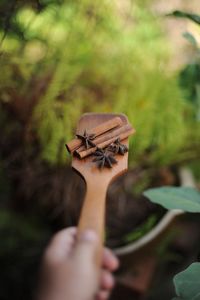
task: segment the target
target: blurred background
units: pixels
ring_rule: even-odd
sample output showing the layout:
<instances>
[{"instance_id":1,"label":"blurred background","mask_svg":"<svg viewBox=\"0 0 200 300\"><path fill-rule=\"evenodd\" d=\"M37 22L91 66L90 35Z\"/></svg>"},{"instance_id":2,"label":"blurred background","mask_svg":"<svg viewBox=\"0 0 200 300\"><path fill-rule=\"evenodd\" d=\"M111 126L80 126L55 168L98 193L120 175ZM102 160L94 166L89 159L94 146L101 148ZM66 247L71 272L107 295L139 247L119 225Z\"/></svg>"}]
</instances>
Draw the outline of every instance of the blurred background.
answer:
<instances>
[{"instance_id":1,"label":"blurred background","mask_svg":"<svg viewBox=\"0 0 200 300\"><path fill-rule=\"evenodd\" d=\"M115 0L111 1L73 0L0 0L0 187L0 236L1 240L0 255L0 300L33 299L37 284L39 267L43 251L53 233L64 227L76 225L85 191L84 183L70 168L70 158L65 149L65 142L73 138L78 118L85 112L121 112L126 114L137 133L130 139L129 156L129 172L112 184L108 192L106 242L113 249L135 242L153 228L166 212L159 206L152 204L142 196L142 192L149 187L181 184L179 169L186 166L194 178L196 186L200 186L200 19L200 5L198 0L161 0ZM156 253L149 263L149 276L144 284L144 276L137 281L137 274L133 276L126 276L134 265L134 253L130 253L129 268L120 271L116 275L119 280L111 299L163 299L170 300L174 295L172 277L190 261L197 259L200 243L199 216L194 214L181 217L158 244ZM145 262L145 251L140 252L140 261ZM186 13L181 15L180 10Z\"/></svg>"}]
</instances>

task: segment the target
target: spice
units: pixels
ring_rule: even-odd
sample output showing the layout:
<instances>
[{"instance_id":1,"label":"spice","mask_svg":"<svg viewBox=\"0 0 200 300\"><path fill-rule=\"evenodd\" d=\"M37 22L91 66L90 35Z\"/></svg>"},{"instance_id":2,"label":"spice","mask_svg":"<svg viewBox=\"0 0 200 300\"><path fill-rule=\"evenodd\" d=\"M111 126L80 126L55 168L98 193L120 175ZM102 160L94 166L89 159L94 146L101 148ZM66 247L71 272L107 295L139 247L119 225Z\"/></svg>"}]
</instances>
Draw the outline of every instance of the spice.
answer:
<instances>
[{"instance_id":1,"label":"spice","mask_svg":"<svg viewBox=\"0 0 200 300\"><path fill-rule=\"evenodd\" d=\"M94 140L95 136L95 134L88 134L86 130L85 130L83 135L79 134L75 135L77 136L77 138L81 139L83 144L84 144L85 148L88 149L91 147L95 147L96 146L94 142L91 142Z\"/></svg>"},{"instance_id":2,"label":"spice","mask_svg":"<svg viewBox=\"0 0 200 300\"><path fill-rule=\"evenodd\" d=\"M121 141L127 138L131 135L135 133L135 130L131 127L130 127L124 132L123 132L118 136L116 136L112 138L108 139L103 142L99 144L95 147L85 150L78 152L80 151L76 151L76 155L81 159L86 157L94 153L97 149L98 148L104 149L105 148L111 144L116 141L117 138L120 138L120 142Z\"/></svg>"},{"instance_id":3,"label":"spice","mask_svg":"<svg viewBox=\"0 0 200 300\"><path fill-rule=\"evenodd\" d=\"M112 168L113 164L116 164L117 162L118 161L114 158L114 154L109 151L107 150L109 149L102 150L104 149L98 148L97 149L94 154L96 156L93 160L93 162L97 162L98 167L101 169L105 166L105 167Z\"/></svg>"},{"instance_id":4,"label":"spice","mask_svg":"<svg viewBox=\"0 0 200 300\"><path fill-rule=\"evenodd\" d=\"M128 147L120 142L120 138L118 138L113 142L115 143L113 143L109 146L109 150L115 154L117 154L124 155L127 151L128 153Z\"/></svg>"},{"instance_id":5,"label":"spice","mask_svg":"<svg viewBox=\"0 0 200 300\"><path fill-rule=\"evenodd\" d=\"M124 133L129 132L132 130L132 126L129 124L125 124L125 125L112 129L99 136L95 138L93 142L95 143L97 147L102 148L103 148L102 145L103 143L108 141L112 139L111 143L112 143L119 137ZM76 154L81 153L79 152L85 151L85 147L83 145L76 150ZM94 152L95 152L94 148L93 151Z\"/></svg>"},{"instance_id":6,"label":"spice","mask_svg":"<svg viewBox=\"0 0 200 300\"><path fill-rule=\"evenodd\" d=\"M114 128L121 127L123 124L123 122L120 117L112 117L114 118L110 119L107 121L100 124L95 127L88 130L87 131L87 132L89 135L94 134L95 136L95 138L109 131ZM69 152L72 153L80 147L82 146L82 141L79 139L74 139L72 140L66 144L66 147Z\"/></svg>"}]
</instances>

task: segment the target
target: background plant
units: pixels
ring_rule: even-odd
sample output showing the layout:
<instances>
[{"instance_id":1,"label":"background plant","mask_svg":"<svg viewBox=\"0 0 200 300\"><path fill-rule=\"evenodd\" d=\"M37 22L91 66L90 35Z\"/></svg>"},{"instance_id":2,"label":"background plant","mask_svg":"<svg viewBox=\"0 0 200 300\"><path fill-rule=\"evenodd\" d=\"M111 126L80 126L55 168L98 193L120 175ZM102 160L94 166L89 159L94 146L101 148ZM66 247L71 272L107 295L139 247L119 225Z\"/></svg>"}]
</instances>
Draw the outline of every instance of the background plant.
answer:
<instances>
[{"instance_id":1,"label":"background plant","mask_svg":"<svg viewBox=\"0 0 200 300\"><path fill-rule=\"evenodd\" d=\"M193 13L189 13L189 12L177 10L167 15L178 18L189 20L191 26L190 26L186 32L183 32L183 36L187 41L191 48L192 54L188 62L183 68L180 73L180 84L185 96L185 99L192 105L193 109L189 112L191 116L191 121L188 125L189 130L188 133L189 143L195 145L199 150L199 146L200 120L200 46L199 42L200 32L200 15ZM199 168L199 163L195 169ZM196 172L197 177L199 172ZM196 132L194 135L194 131Z\"/></svg>"},{"instance_id":2,"label":"background plant","mask_svg":"<svg viewBox=\"0 0 200 300\"><path fill-rule=\"evenodd\" d=\"M168 209L179 209L186 212L200 213L200 192L193 188L187 187L163 187L159 188L151 189L145 191L144 195L148 198L154 203L159 204ZM193 263L185 270L178 274L174 278L174 283L177 296L176 298L173 298L173 300L195 300L199 299L200 291L200 263Z\"/></svg>"},{"instance_id":3,"label":"background plant","mask_svg":"<svg viewBox=\"0 0 200 300\"><path fill-rule=\"evenodd\" d=\"M131 122L137 128L137 134L130 146L130 157L132 162L137 160L148 152L150 157L148 159L158 163L168 163L176 159L180 149L186 147L187 120L183 117L189 105L185 102L177 81L174 75L170 75L166 72L169 53L166 40L159 26L158 21L144 6L127 1L127 7L122 14L115 3L109 4L106 0L99 4L95 4L88 0L80 3L78 1L57 3L53 1L38 8L35 4L23 5L14 11L9 20L10 27L5 36L5 28L2 28L2 52L1 59L2 67L1 94L1 101L13 107L27 123L27 136L32 130L41 147L41 156L50 163L62 163L66 161L64 142L73 136L76 122L84 111L123 112L127 114Z\"/></svg>"}]
</instances>

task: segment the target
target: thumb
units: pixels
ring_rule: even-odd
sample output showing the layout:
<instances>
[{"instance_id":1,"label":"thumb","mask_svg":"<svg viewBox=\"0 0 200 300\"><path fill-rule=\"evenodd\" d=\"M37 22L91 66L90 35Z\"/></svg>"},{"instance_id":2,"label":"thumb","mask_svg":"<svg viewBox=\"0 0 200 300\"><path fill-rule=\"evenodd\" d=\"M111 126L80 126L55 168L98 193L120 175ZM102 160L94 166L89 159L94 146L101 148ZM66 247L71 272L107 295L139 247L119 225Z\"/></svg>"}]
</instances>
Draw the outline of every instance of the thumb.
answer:
<instances>
[{"instance_id":1,"label":"thumb","mask_svg":"<svg viewBox=\"0 0 200 300\"><path fill-rule=\"evenodd\" d=\"M92 262L95 258L95 255L96 251L99 241L97 234L92 230L85 230L85 231L81 233L78 237L75 247L74 252L74 257L78 260L84 261L88 263L88 262Z\"/></svg>"},{"instance_id":2,"label":"thumb","mask_svg":"<svg viewBox=\"0 0 200 300\"><path fill-rule=\"evenodd\" d=\"M96 251L98 246L99 240L97 235L94 231L90 230L86 230L78 236L71 259L72 267L72 272L74 276L70 276L76 279L76 286L72 281L70 285L72 289L75 296L72 297L72 299L94 299L99 287L99 273L97 267L95 263ZM77 283L79 284L79 288L77 290Z\"/></svg>"}]
</instances>

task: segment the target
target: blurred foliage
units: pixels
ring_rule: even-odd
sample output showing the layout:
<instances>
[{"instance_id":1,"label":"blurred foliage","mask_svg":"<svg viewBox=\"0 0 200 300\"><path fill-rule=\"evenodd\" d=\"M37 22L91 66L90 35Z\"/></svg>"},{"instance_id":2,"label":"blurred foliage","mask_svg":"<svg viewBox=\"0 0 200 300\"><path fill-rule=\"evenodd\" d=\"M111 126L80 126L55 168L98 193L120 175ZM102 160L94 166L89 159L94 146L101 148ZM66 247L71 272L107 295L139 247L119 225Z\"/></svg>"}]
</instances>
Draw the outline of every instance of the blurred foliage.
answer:
<instances>
[{"instance_id":1,"label":"blurred foliage","mask_svg":"<svg viewBox=\"0 0 200 300\"><path fill-rule=\"evenodd\" d=\"M51 163L62 163L66 161L65 141L72 138L78 118L85 111L97 112L122 112L126 113L137 132L130 145L130 161L140 161L146 155L147 160L153 163L170 163L179 155L179 151L186 145L187 127L187 122L184 118L184 114L189 105L184 100L176 78L167 72L167 64L170 57L170 51L158 20L148 9L148 1L135 3L128 1L121 7L118 2L101 1L101 5L88 0L82 1L63 1L59 3L55 1L40 2L19 2L9 17L9 30L5 33L5 22L1 21L2 32L1 58L1 81L0 86L1 102L12 107L26 124L26 136L32 135L40 143L42 158Z\"/></svg>"},{"instance_id":2,"label":"blurred foliage","mask_svg":"<svg viewBox=\"0 0 200 300\"><path fill-rule=\"evenodd\" d=\"M180 18L187 18L192 21L200 25L200 16L196 14L186 12L178 10L176 10L171 13L167 15L170 16L174 16Z\"/></svg>"},{"instance_id":3,"label":"blurred foliage","mask_svg":"<svg viewBox=\"0 0 200 300\"><path fill-rule=\"evenodd\" d=\"M133 242L144 236L146 234L155 226L158 220L158 216L157 216L154 214L153 214L149 216L144 224L142 224L137 228L133 231L129 233L124 237L124 241L126 244L129 243Z\"/></svg>"},{"instance_id":4,"label":"blurred foliage","mask_svg":"<svg viewBox=\"0 0 200 300\"><path fill-rule=\"evenodd\" d=\"M168 210L176 209L193 213L199 213L200 211L200 192L195 189L196 188L188 187L169 187L165 186L167 187L163 187L147 189L143 194L154 203L161 205Z\"/></svg>"},{"instance_id":5,"label":"blurred foliage","mask_svg":"<svg viewBox=\"0 0 200 300\"><path fill-rule=\"evenodd\" d=\"M171 299L174 300L194 300L198 300L200 296L200 290L199 281L198 279L200 275L200 263L195 263L191 264L187 269L181 272L174 277L174 283L177 296L178 297Z\"/></svg>"},{"instance_id":6,"label":"blurred foliage","mask_svg":"<svg viewBox=\"0 0 200 300\"><path fill-rule=\"evenodd\" d=\"M187 99L188 103L192 104L192 110L190 110L190 120L188 123L189 140L194 147L199 151L200 147L199 143L200 137L200 39L199 41L200 35L200 15L183 11L175 11L167 15L175 17L188 19L191 24L189 31L184 32L183 35L186 39L191 47L193 51L189 61L183 68L180 73L180 85L186 99ZM199 177L199 173L200 165L198 160L192 167L195 172L197 177Z\"/></svg>"},{"instance_id":7,"label":"blurred foliage","mask_svg":"<svg viewBox=\"0 0 200 300\"><path fill-rule=\"evenodd\" d=\"M189 62L183 69L180 74L180 81L182 89L185 91L186 97L195 107L195 111L194 115L197 119L197 121L200 121L200 45L199 41L200 33L200 16L196 14L189 13L181 11L175 11L168 15L173 16L180 18L185 18L195 23L194 27L191 27L190 32L187 31L182 34L188 41L194 50L194 56L191 58L192 62Z\"/></svg>"},{"instance_id":8,"label":"blurred foliage","mask_svg":"<svg viewBox=\"0 0 200 300\"><path fill-rule=\"evenodd\" d=\"M0 212L0 234L1 242L0 257L1 270L0 275L1 286L0 291L0 298L3 300L9 300L13 298L18 299L25 299L24 296L29 295L28 299L33 299L36 290L37 282L36 278L37 278L41 257L50 235L48 230L45 228L44 224L36 224L36 222L32 220L23 218L16 214L5 210Z\"/></svg>"}]
</instances>

